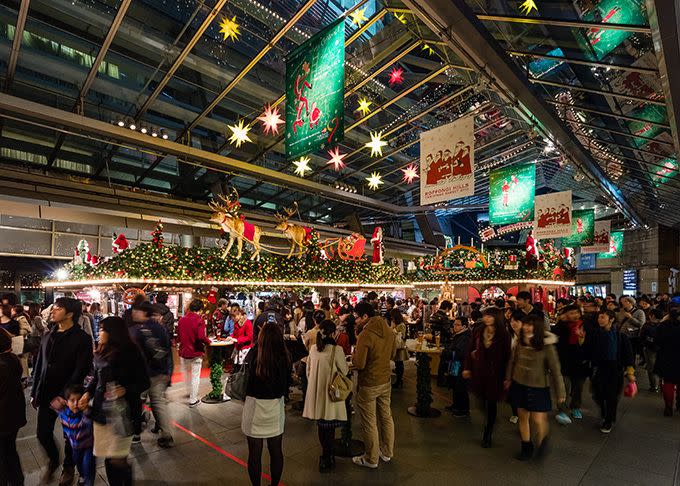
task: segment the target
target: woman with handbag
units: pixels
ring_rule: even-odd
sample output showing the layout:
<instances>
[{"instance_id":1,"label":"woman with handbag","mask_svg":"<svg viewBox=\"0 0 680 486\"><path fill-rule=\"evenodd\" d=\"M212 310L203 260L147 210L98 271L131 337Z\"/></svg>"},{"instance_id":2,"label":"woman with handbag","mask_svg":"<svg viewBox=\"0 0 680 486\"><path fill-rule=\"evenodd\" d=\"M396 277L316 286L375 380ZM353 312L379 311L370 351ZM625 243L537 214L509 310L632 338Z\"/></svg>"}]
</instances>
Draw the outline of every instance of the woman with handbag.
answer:
<instances>
[{"instance_id":1,"label":"woman with handbag","mask_svg":"<svg viewBox=\"0 0 680 486\"><path fill-rule=\"evenodd\" d=\"M238 374L247 373L246 394L242 418L242 431L246 435L248 444L248 473L253 486L260 486L262 472L261 459L264 439L267 439L270 461L271 486L278 486L283 470L282 440L285 420L285 403L284 398L288 393L292 368L280 326L274 323L268 323L263 326L258 334L257 344L250 350L244 361L244 369Z\"/></svg>"},{"instance_id":2,"label":"woman with handbag","mask_svg":"<svg viewBox=\"0 0 680 486\"><path fill-rule=\"evenodd\" d=\"M351 382L345 382L348 368L342 348L338 347L333 337L337 326L330 320L325 320L320 323L315 346L310 349L307 366L308 387L304 406L303 417L317 421L318 435L323 452L319 462L319 471L323 473L329 471L335 467L335 459L333 453L333 444L335 436L335 428L340 426L347 418L345 399L351 390Z\"/></svg>"},{"instance_id":3,"label":"woman with handbag","mask_svg":"<svg viewBox=\"0 0 680 486\"><path fill-rule=\"evenodd\" d=\"M404 318L399 309L393 308L389 314L391 326L396 335L396 352L394 360L396 380L392 388L403 388L404 361L408 360L408 353L405 348L406 328Z\"/></svg>"},{"instance_id":4,"label":"woman with handbag","mask_svg":"<svg viewBox=\"0 0 680 486\"><path fill-rule=\"evenodd\" d=\"M146 369L146 364L141 351L132 340L126 322L121 317L109 317L101 321L98 347L94 356L94 371L93 378L79 402L79 409L86 410L92 398L90 413L94 429L94 456L104 459L108 481L111 486L128 486L133 484L132 467L127 460L131 447L133 434L138 434L141 430L141 393L149 388L150 382Z\"/></svg>"},{"instance_id":5,"label":"woman with handbag","mask_svg":"<svg viewBox=\"0 0 680 486\"><path fill-rule=\"evenodd\" d=\"M233 371L237 372L243 363L246 356L253 345L253 324L247 317L243 309L239 308L234 311L234 330L231 337L236 340L234 348L233 362L234 366Z\"/></svg>"}]
</instances>

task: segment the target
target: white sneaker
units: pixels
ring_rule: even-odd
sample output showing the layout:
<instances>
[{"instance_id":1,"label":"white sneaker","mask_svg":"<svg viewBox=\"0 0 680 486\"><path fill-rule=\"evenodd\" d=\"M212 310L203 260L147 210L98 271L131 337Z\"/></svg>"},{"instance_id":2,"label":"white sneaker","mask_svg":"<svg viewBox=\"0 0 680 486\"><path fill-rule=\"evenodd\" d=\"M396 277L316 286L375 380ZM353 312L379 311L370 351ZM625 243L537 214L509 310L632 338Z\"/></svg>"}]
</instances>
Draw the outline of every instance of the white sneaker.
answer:
<instances>
[{"instance_id":1,"label":"white sneaker","mask_svg":"<svg viewBox=\"0 0 680 486\"><path fill-rule=\"evenodd\" d=\"M387 463L391 461L392 457L381 455L383 454L379 454L380 459L384 462Z\"/></svg>"},{"instance_id":2,"label":"white sneaker","mask_svg":"<svg viewBox=\"0 0 680 486\"><path fill-rule=\"evenodd\" d=\"M222 398L225 401L231 401L231 397L229 396L225 393Z\"/></svg>"},{"instance_id":3,"label":"white sneaker","mask_svg":"<svg viewBox=\"0 0 680 486\"><path fill-rule=\"evenodd\" d=\"M513 415L509 418L509 422L513 424L517 424L518 422L518 416L514 415Z\"/></svg>"},{"instance_id":4,"label":"white sneaker","mask_svg":"<svg viewBox=\"0 0 680 486\"><path fill-rule=\"evenodd\" d=\"M192 408L193 408L199 405L200 404L200 400L195 400L197 401L191 402L189 403L189 407Z\"/></svg>"},{"instance_id":5,"label":"white sneaker","mask_svg":"<svg viewBox=\"0 0 680 486\"><path fill-rule=\"evenodd\" d=\"M374 464L367 461L363 455L359 456L356 456L352 458L352 462L356 465L373 469L375 469L378 467L378 463Z\"/></svg>"}]
</instances>

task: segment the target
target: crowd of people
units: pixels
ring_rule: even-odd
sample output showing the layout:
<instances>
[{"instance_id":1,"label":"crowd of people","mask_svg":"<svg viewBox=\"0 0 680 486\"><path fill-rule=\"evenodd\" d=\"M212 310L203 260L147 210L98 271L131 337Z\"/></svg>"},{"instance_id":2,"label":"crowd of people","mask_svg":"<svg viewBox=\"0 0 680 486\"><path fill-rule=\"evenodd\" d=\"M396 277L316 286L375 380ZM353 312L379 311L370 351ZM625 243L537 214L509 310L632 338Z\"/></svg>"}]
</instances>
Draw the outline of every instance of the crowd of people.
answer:
<instances>
[{"instance_id":1,"label":"crowd of people","mask_svg":"<svg viewBox=\"0 0 680 486\"><path fill-rule=\"evenodd\" d=\"M17 432L26 424L25 388L30 387L30 403L37 411L37 437L48 459L41 481L49 483L61 465L54 437L55 422L60 421L65 440L59 485L72 485L77 470L80 484L93 485L97 460L104 462L109 485L132 485L134 475L128 457L152 413L159 446L166 448L174 445L166 393L173 371L173 346L177 347L190 407L198 407L201 371L211 338L231 339L234 348L226 371L246 386L241 426L249 447L248 472L252 485L259 485L262 477L262 450L267 440L272 484L278 484L284 468L283 443L286 409L292 387L300 386L303 401L291 405L316 424L321 451L319 471L326 474L335 468L334 434L356 411L366 452L352 459L355 465L372 469L394 458L395 427L391 411L391 396L403 387L404 363L410 359L404 342L418 334L429 340L438 339L443 348L436 384L451 389L452 403L447 409L458 419L469 419L472 394L480 405L483 417L482 447L491 448L499 406L507 402L520 439L519 460L545 457L549 442L549 415L565 426L583 418L582 397L587 383L601 414L601 431L608 434L615 424L620 396L636 394L635 369L646 369L651 393L662 392L665 416L680 410L680 357L675 351L680 343L680 296L600 298L557 299L553 313L546 314L527 291L493 301L461 303L413 298L398 301L370 292L353 306L345 295L337 300L322 298L319 304L276 296L260 304L251 319L247 310L225 298L218 301L215 310L206 314L202 299L191 300L178 322L167 305L167 294L160 293L150 302L140 295L122 316L104 316L98 306L62 296L44 310L39 304L18 305L12 294L3 296L0 326L0 447L2 484L23 485L23 475L16 447ZM19 353L16 348L18 338L24 343Z\"/></svg>"}]
</instances>

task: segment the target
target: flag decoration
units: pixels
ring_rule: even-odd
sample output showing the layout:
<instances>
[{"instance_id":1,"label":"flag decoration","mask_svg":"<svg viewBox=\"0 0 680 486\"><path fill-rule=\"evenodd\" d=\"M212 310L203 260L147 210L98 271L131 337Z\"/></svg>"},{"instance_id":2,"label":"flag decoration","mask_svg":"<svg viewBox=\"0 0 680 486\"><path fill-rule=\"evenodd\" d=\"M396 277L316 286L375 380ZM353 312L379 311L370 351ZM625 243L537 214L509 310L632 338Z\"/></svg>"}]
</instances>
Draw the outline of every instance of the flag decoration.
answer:
<instances>
[{"instance_id":1,"label":"flag decoration","mask_svg":"<svg viewBox=\"0 0 680 486\"><path fill-rule=\"evenodd\" d=\"M467 116L463 118L420 134L420 199L421 205L433 204L474 194L474 117Z\"/></svg>"},{"instance_id":2,"label":"flag decoration","mask_svg":"<svg viewBox=\"0 0 680 486\"><path fill-rule=\"evenodd\" d=\"M572 191L564 191L548 194L535 196L534 218L534 235L536 239L554 238L568 236L571 234L572 226L571 222L572 214Z\"/></svg>"},{"instance_id":3,"label":"flag decoration","mask_svg":"<svg viewBox=\"0 0 680 486\"><path fill-rule=\"evenodd\" d=\"M562 247L574 247L588 246L593 244L594 232L594 226L595 218L593 209L585 209L581 210L572 210L572 226L570 235L561 239Z\"/></svg>"},{"instance_id":4,"label":"flag decoration","mask_svg":"<svg viewBox=\"0 0 680 486\"><path fill-rule=\"evenodd\" d=\"M491 225L504 225L519 222L534 220L534 204L536 173L535 163L520 165L514 165L498 169L490 173L489 180L489 220Z\"/></svg>"},{"instance_id":5,"label":"flag decoration","mask_svg":"<svg viewBox=\"0 0 680 486\"><path fill-rule=\"evenodd\" d=\"M343 18L338 20L295 49L287 58L286 65L285 141L286 153L288 160L296 159L306 154L337 145L344 137L344 91L345 39Z\"/></svg>"},{"instance_id":6,"label":"flag decoration","mask_svg":"<svg viewBox=\"0 0 680 486\"><path fill-rule=\"evenodd\" d=\"M593 244L589 246L583 246L581 249L581 253L599 253L608 251L610 249L611 229L611 220L600 220L594 222L594 227Z\"/></svg>"}]
</instances>

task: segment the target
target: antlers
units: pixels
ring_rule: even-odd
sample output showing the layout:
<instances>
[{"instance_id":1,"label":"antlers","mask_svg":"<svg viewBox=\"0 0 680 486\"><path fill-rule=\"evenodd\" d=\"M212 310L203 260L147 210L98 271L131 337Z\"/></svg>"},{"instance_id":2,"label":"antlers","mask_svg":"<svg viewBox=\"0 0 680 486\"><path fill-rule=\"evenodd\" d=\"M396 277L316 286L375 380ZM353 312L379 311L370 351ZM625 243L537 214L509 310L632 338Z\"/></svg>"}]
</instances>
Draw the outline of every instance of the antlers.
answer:
<instances>
[{"instance_id":1,"label":"antlers","mask_svg":"<svg viewBox=\"0 0 680 486\"><path fill-rule=\"evenodd\" d=\"M294 208L284 208L285 216L280 214L278 211L275 215L276 219L282 222L287 221L298 211L298 205L296 201L294 201L293 204Z\"/></svg>"},{"instance_id":2,"label":"antlers","mask_svg":"<svg viewBox=\"0 0 680 486\"><path fill-rule=\"evenodd\" d=\"M238 191L233 187L231 193L227 196L222 194L218 194L218 199L222 202L215 201L214 199L207 204L212 209L216 211L227 212L232 212L240 207L239 202L239 196Z\"/></svg>"}]
</instances>

